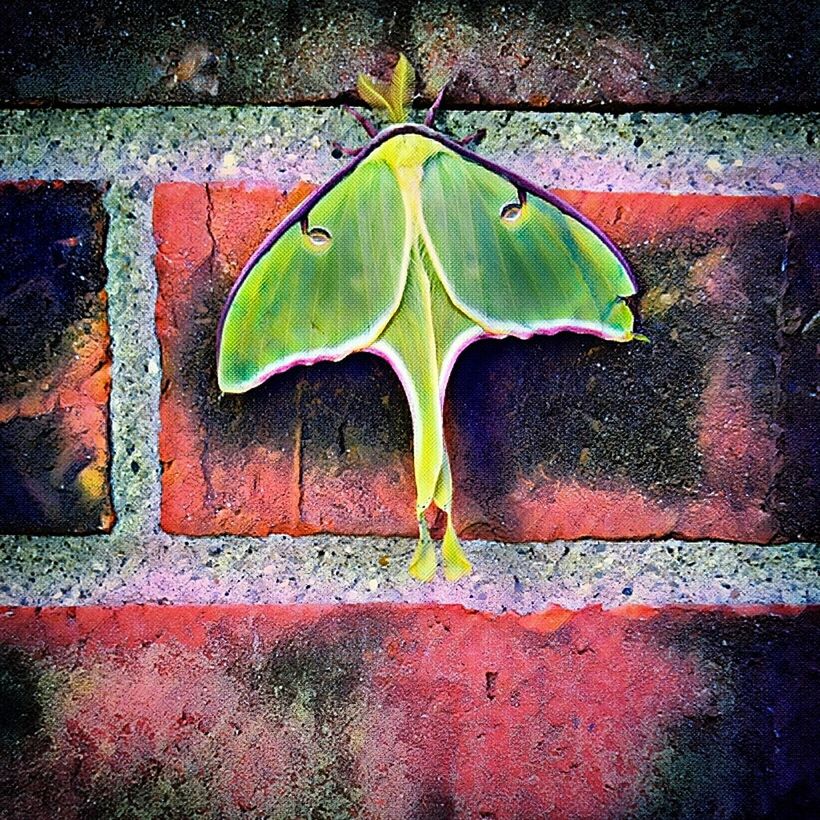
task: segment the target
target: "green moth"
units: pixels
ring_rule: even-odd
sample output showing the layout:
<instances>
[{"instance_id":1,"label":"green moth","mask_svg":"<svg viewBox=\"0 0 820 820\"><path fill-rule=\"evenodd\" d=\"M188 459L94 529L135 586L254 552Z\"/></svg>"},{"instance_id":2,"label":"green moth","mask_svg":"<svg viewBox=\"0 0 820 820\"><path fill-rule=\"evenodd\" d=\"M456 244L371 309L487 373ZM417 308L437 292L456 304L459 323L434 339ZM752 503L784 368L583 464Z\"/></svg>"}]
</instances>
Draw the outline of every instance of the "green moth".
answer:
<instances>
[{"instance_id":1,"label":"green moth","mask_svg":"<svg viewBox=\"0 0 820 820\"><path fill-rule=\"evenodd\" d=\"M632 313L624 300L637 291L627 260L603 233L569 205L524 178L485 159L431 127L443 90L421 125L406 121L415 81L414 71L402 54L389 85L359 77L359 93L372 106L385 112L393 124L379 132L364 116L351 110L372 139L354 159L309 196L271 233L246 264L224 307L218 330L218 380L222 392L242 392L295 365L338 360L356 351L367 351L387 359L402 382L412 413L417 516L420 538L408 572L420 581L434 577L438 561L424 515L432 503L448 515L442 546L444 575L452 581L471 571L471 565L460 547L452 517L453 484L443 430L442 407L449 375L460 352L477 339L574 331L622 342L634 339Z\"/></svg>"}]
</instances>

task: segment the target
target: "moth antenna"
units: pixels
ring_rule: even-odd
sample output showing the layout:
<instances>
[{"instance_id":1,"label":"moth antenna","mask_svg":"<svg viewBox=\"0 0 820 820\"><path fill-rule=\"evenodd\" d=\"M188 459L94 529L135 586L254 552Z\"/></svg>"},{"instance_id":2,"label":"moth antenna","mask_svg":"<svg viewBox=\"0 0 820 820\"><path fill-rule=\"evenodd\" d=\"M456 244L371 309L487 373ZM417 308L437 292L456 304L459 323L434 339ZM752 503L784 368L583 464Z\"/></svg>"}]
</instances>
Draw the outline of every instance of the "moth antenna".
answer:
<instances>
[{"instance_id":1,"label":"moth antenna","mask_svg":"<svg viewBox=\"0 0 820 820\"><path fill-rule=\"evenodd\" d=\"M433 127L435 118L438 110L442 102L447 86L447 81L442 86L431 106L427 112L424 121L424 125L428 127Z\"/></svg>"},{"instance_id":2,"label":"moth antenna","mask_svg":"<svg viewBox=\"0 0 820 820\"><path fill-rule=\"evenodd\" d=\"M349 114L362 126L369 137L375 137L379 131L376 127L370 120L350 106L344 105L343 109Z\"/></svg>"},{"instance_id":3,"label":"moth antenna","mask_svg":"<svg viewBox=\"0 0 820 820\"><path fill-rule=\"evenodd\" d=\"M520 188L517 190L518 196L519 206L523 207L527 201L527 194L526 190Z\"/></svg>"},{"instance_id":4,"label":"moth antenna","mask_svg":"<svg viewBox=\"0 0 820 820\"><path fill-rule=\"evenodd\" d=\"M466 146L472 143L477 143L482 141L486 136L486 129L482 128L475 132L464 137L457 141L461 146Z\"/></svg>"},{"instance_id":5,"label":"moth antenna","mask_svg":"<svg viewBox=\"0 0 820 820\"><path fill-rule=\"evenodd\" d=\"M361 153L362 148L350 148L343 146L339 141L333 141L331 145L334 157L337 158L340 156L349 156L354 157Z\"/></svg>"},{"instance_id":6,"label":"moth antenna","mask_svg":"<svg viewBox=\"0 0 820 820\"><path fill-rule=\"evenodd\" d=\"M300 227L302 234L307 234L309 229L308 216L304 215L300 221Z\"/></svg>"}]
</instances>

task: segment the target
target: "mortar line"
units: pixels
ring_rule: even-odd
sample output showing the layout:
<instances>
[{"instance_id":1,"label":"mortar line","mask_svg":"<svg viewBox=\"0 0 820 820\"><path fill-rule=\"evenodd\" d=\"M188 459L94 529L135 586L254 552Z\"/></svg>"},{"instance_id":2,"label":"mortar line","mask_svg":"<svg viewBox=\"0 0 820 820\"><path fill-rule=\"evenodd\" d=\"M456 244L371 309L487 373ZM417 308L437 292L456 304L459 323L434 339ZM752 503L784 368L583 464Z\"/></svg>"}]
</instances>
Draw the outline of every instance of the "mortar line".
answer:
<instances>
[{"instance_id":1,"label":"mortar line","mask_svg":"<svg viewBox=\"0 0 820 820\"><path fill-rule=\"evenodd\" d=\"M105 256L108 271L109 317L112 353L112 377L110 403L112 435L112 454L111 471L112 493L117 520L112 535L118 539L143 537L157 530L159 465L157 442L160 379L159 344L156 334L155 315L157 285L153 261L155 247L151 225L154 187L115 180L104 200L110 217ZM140 465L136 474L131 468L131 462Z\"/></svg>"},{"instance_id":2,"label":"mortar line","mask_svg":"<svg viewBox=\"0 0 820 820\"><path fill-rule=\"evenodd\" d=\"M596 102L564 102L541 107L525 99L508 102L497 102L489 104L447 100L447 110L460 113L483 111L535 114L659 114L690 115L704 113L716 113L722 115L786 116L794 114L816 114L818 108L814 102L787 101L734 102L716 98L712 101L686 103L643 101L632 103L616 100ZM266 101L255 100L251 103L238 99L187 101L179 102L171 100L136 101L116 100L102 101L62 99L44 104L42 99L0 100L0 113L8 111L71 111L82 110L101 111L113 109L126 110L140 110L147 107L173 109L214 110L240 108L281 109L287 110L336 108L345 105L361 108L366 106L359 97L346 93L319 98L299 97ZM418 116L424 115L434 101L431 97L413 102L410 110ZM588 78L588 74L576 85L576 92Z\"/></svg>"},{"instance_id":3,"label":"mortar line","mask_svg":"<svg viewBox=\"0 0 820 820\"><path fill-rule=\"evenodd\" d=\"M441 116L442 130L457 134L487 128L481 152L548 186L594 190L646 191L740 195L816 193L820 184L820 145L808 145L808 134L817 127L811 113L779 116L709 112L682 114L547 113L494 110L448 111ZM335 107L278 107L250 106L243 108L153 107L131 108L16 110L0 111L1 179L88 179L172 181L241 181L274 184L286 191L301 179L321 181L340 166L331 156L331 139L360 143L360 136Z\"/></svg>"}]
</instances>

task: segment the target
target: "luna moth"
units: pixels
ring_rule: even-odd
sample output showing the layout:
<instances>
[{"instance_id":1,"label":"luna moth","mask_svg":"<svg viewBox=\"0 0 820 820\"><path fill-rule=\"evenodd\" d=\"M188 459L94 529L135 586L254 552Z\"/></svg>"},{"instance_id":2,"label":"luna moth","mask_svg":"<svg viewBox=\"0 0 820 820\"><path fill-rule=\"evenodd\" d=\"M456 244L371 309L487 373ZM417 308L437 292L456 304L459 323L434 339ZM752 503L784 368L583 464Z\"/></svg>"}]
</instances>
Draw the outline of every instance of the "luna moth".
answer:
<instances>
[{"instance_id":1,"label":"luna moth","mask_svg":"<svg viewBox=\"0 0 820 820\"><path fill-rule=\"evenodd\" d=\"M401 380L412 414L418 541L408 572L419 581L433 578L438 562L424 514L433 503L448 516L441 549L445 578L454 581L472 569L459 543L452 516L453 482L443 428L442 408L449 376L460 352L479 339L576 331L623 343L634 338L633 315L625 299L637 292L628 261L602 231L562 200L523 177L468 150L468 140L455 141L432 128L443 88L421 125L407 121L415 80L414 70L402 54L388 85L359 76L359 94L392 123L380 131L359 112L349 109L372 139L350 162L304 200L268 236L246 264L229 294L218 327L218 383L223 392L244 392L290 367L326 360L337 361L356 351L368 351L386 359Z\"/></svg>"}]
</instances>

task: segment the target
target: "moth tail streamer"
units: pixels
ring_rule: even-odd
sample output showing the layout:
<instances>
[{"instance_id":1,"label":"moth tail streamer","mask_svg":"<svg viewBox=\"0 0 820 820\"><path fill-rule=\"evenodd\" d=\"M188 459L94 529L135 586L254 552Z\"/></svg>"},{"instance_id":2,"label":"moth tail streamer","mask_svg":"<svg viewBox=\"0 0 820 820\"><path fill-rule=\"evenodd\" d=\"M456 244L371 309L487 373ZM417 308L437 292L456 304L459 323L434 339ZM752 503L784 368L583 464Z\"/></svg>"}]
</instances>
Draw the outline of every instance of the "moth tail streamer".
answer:
<instances>
[{"instance_id":1,"label":"moth tail streamer","mask_svg":"<svg viewBox=\"0 0 820 820\"><path fill-rule=\"evenodd\" d=\"M436 575L437 564L435 544L430 535L426 521L422 515L418 518L419 534L419 540L412 560L408 570L411 576L422 582L430 581Z\"/></svg>"},{"instance_id":2,"label":"moth tail streamer","mask_svg":"<svg viewBox=\"0 0 820 820\"><path fill-rule=\"evenodd\" d=\"M442 544L442 553L444 576L449 581L456 581L472 571L472 566L462 549L458 540L452 521L452 517L448 515L448 521Z\"/></svg>"},{"instance_id":3,"label":"moth tail streamer","mask_svg":"<svg viewBox=\"0 0 820 820\"><path fill-rule=\"evenodd\" d=\"M445 447L441 468L434 495L435 504L447 514L447 524L442 544L442 553L443 569L445 577L448 581L455 581L472 572L472 566L461 547L453 524L452 507L453 485L449 457Z\"/></svg>"}]
</instances>

